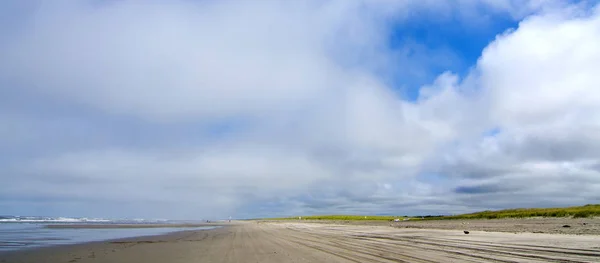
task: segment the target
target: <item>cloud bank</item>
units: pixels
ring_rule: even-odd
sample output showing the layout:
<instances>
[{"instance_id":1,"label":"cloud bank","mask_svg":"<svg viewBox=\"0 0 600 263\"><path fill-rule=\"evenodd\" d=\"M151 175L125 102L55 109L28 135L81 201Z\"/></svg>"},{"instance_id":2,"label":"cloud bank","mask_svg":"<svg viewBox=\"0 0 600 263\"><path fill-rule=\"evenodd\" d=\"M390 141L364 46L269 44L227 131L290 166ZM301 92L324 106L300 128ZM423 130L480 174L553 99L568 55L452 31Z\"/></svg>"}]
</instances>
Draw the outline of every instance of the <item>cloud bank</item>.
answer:
<instances>
[{"instance_id":1,"label":"cloud bank","mask_svg":"<svg viewBox=\"0 0 600 263\"><path fill-rule=\"evenodd\" d=\"M310 1L299 3L272 0L253 4L235 1L178 1L172 2L92 1L21 4L9 1L11 27L0 27L5 38L0 43L0 167L4 168L0 190L0 209L16 214L191 218L252 217L332 213L438 214L510 207L572 205L600 201L600 94L596 69L600 67L600 7L583 3L571 4L554 1L531 1L522 6L513 1ZM423 47L418 56L410 55L415 46L389 46L395 24L412 23L417 19L444 19L457 16L464 24L473 21L489 22L488 13L499 14L519 21L518 26L498 35L484 50L465 76L447 71L417 89L415 100L402 96L400 90L413 78L453 56ZM436 60L415 59L437 54Z\"/></svg>"}]
</instances>

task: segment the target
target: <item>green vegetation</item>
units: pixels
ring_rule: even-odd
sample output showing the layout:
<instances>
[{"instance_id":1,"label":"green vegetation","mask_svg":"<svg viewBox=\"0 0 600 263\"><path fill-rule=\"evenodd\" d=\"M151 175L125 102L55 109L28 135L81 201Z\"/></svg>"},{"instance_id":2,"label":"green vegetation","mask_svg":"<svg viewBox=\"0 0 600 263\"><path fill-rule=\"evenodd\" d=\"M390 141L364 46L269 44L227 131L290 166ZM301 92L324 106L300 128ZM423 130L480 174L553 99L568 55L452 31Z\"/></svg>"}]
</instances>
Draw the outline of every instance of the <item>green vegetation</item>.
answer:
<instances>
[{"instance_id":1,"label":"green vegetation","mask_svg":"<svg viewBox=\"0 0 600 263\"><path fill-rule=\"evenodd\" d=\"M511 209L495 211L487 211L451 216L425 218L428 219L485 219L508 218L517 218L540 217L569 217L580 218L596 216L600 216L600 204L591 205L591 203L590 205L561 208L529 208Z\"/></svg>"},{"instance_id":2,"label":"green vegetation","mask_svg":"<svg viewBox=\"0 0 600 263\"><path fill-rule=\"evenodd\" d=\"M600 216L600 204L588 204L590 205L561 208L528 208L510 209L495 211L486 211L467 214L448 216L434 216L430 215L426 216L408 217L410 220L441 220L464 219L490 219L513 218L547 217L564 217L583 218L587 217ZM375 216L353 215L323 215L319 216L302 216L302 220L385 220L389 221L391 220L408 218L405 216ZM298 220L298 217L289 217L287 218L272 218L269 220Z\"/></svg>"}]
</instances>

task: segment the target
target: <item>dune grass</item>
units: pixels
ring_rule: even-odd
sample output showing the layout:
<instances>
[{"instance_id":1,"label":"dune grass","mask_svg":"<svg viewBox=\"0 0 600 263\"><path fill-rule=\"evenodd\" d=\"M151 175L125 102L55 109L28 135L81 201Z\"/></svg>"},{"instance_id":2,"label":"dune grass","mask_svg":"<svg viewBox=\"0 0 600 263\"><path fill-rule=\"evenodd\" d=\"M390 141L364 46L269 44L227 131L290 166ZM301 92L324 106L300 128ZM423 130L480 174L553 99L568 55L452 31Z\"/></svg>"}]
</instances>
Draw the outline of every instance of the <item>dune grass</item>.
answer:
<instances>
[{"instance_id":1,"label":"dune grass","mask_svg":"<svg viewBox=\"0 0 600 263\"><path fill-rule=\"evenodd\" d=\"M587 217L600 216L600 204L589 204L591 205L559 208L528 208L510 209L495 211L485 211L467 214L457 215L452 216L430 217L424 219L482 219L519 218L542 217L564 217L583 218Z\"/></svg>"},{"instance_id":2,"label":"dune grass","mask_svg":"<svg viewBox=\"0 0 600 263\"><path fill-rule=\"evenodd\" d=\"M510 209L494 211L485 211L473 213L457 215L447 216L440 215L436 216L429 215L423 216L407 217L411 220L441 220L464 219L491 219L514 218L549 217L565 217L582 218L600 216L600 204L588 204L590 205L581 206L558 208L528 208ZM388 216L342 215L319 215L315 216L302 216L302 220L384 220L388 221L396 219L403 219L407 216ZM288 217L286 218L271 218L268 220L298 220L298 217Z\"/></svg>"}]
</instances>

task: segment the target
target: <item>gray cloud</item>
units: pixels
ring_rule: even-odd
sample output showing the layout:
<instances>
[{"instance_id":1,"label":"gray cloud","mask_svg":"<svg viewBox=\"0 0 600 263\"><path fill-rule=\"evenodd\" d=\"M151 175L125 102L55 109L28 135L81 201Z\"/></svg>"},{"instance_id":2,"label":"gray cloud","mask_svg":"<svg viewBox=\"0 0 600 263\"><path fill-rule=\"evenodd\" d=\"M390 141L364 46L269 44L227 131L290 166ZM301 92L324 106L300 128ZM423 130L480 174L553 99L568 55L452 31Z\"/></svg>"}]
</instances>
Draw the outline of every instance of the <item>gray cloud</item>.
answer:
<instances>
[{"instance_id":1,"label":"gray cloud","mask_svg":"<svg viewBox=\"0 0 600 263\"><path fill-rule=\"evenodd\" d=\"M582 127L581 129L575 130L568 128L565 130L553 129L545 133L538 133L530 135L517 141L507 143L505 151L517 153L521 159L532 159L556 161L577 161L583 159L594 159L600 157L600 149L599 145L600 139L598 127Z\"/></svg>"},{"instance_id":2,"label":"gray cloud","mask_svg":"<svg viewBox=\"0 0 600 263\"><path fill-rule=\"evenodd\" d=\"M599 97L595 87L598 56L591 47L599 39L588 31L598 27L598 12L580 18L531 1L524 10L510 1L488 3L494 10L520 17L536 13L522 22L516 31L504 34L486 48L472 73L462 79L447 71L422 89L418 101L404 101L386 84L390 73L402 68L425 72L431 62L415 61L399 50L386 48L389 22L400 23L411 17L409 9L440 18L457 13L456 8L438 1L333 1L240 3L236 1L153 3L142 5L127 1L85 2L42 3L27 12L17 29L0 29L13 37L0 42L0 110L0 164L3 169L0 208L4 211L77 215L187 218L237 216L251 217L316 213L353 213L430 214L467 212L480 209L592 202L599 199L598 136ZM420 57L452 57L444 52L416 48ZM500 134L481 136L485 131L499 126ZM537 38L554 43L551 47L539 44ZM565 28L577 28L573 34L562 34ZM465 1L464 6L480 5Z\"/></svg>"},{"instance_id":3,"label":"gray cloud","mask_svg":"<svg viewBox=\"0 0 600 263\"><path fill-rule=\"evenodd\" d=\"M503 188L502 186L495 184L487 184L489 185L482 184L484 185L468 186L460 186L454 189L455 192L461 194L485 194L501 192L510 189Z\"/></svg>"}]
</instances>

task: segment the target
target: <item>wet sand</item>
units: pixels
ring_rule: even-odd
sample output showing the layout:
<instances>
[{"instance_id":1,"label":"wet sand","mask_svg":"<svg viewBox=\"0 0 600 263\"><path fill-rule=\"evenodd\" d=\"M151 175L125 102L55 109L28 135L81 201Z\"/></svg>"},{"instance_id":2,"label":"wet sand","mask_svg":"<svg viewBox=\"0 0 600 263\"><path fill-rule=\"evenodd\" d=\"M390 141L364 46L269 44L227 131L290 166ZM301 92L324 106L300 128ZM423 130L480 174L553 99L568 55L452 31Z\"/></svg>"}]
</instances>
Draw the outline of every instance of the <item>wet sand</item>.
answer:
<instances>
[{"instance_id":1,"label":"wet sand","mask_svg":"<svg viewBox=\"0 0 600 263\"><path fill-rule=\"evenodd\" d=\"M195 227L218 226L222 226L229 225L226 223L195 223L191 224L58 224L46 225L45 228L62 229L98 229L121 228L166 228L164 227L173 228L188 228Z\"/></svg>"},{"instance_id":2,"label":"wet sand","mask_svg":"<svg viewBox=\"0 0 600 263\"><path fill-rule=\"evenodd\" d=\"M240 223L218 229L201 231L187 231L165 235L47 248L0 254L0 262L181 262L264 262L268 263L291 262L600 262L600 235L584 235L492 232L473 230L468 234L464 234L465 225L461 224L455 229L408 228L388 225L360 225L324 223L319 224L302 222L265 222L254 221ZM469 221L470 224L480 221Z\"/></svg>"}]
</instances>

